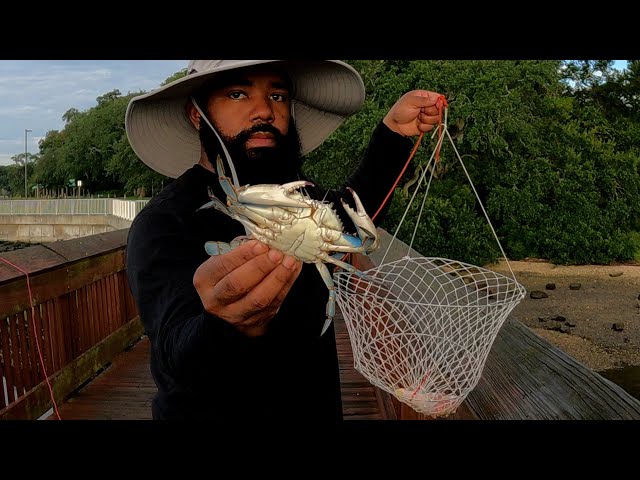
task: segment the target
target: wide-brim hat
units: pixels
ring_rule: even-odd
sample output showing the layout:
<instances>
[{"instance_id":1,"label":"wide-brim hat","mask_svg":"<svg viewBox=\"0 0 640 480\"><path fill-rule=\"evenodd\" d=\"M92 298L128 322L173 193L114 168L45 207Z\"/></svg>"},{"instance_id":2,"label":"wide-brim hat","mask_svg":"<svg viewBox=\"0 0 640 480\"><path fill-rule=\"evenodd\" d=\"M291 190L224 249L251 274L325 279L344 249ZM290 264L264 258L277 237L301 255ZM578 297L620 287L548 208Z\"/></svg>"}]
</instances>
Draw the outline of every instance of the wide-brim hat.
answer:
<instances>
[{"instance_id":1,"label":"wide-brim hat","mask_svg":"<svg viewBox=\"0 0 640 480\"><path fill-rule=\"evenodd\" d=\"M131 99L125 115L125 128L131 147L139 158L152 169L169 177L176 178L200 161L201 147L198 132L188 118L186 107L190 97L214 75L224 71L275 62L288 73L292 82L292 110L301 143L301 151L303 155L316 148L335 131L344 120L362 107L365 97L365 89L362 79L356 70L344 62L332 60L192 60L187 69L187 75L150 92Z\"/></svg>"}]
</instances>

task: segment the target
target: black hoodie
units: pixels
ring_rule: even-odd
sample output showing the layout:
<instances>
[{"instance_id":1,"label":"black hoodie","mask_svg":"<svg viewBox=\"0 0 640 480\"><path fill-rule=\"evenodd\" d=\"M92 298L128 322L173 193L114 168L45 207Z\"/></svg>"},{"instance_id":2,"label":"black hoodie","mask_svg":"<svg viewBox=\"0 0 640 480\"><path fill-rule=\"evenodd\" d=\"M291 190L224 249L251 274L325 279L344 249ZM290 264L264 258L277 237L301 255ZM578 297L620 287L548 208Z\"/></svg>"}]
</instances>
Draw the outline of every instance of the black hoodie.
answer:
<instances>
[{"instance_id":1,"label":"black hoodie","mask_svg":"<svg viewBox=\"0 0 640 480\"><path fill-rule=\"evenodd\" d=\"M306 263L264 336L252 338L242 335L231 325L205 311L193 284L193 276L198 266L207 259L204 244L208 240L228 241L246 232L240 223L213 209L196 210L209 200L207 186L219 193L217 175L196 164L164 188L136 217L130 228L127 246L127 276L146 331L151 343L151 371L158 388L152 409L154 419L209 419L230 422L239 421L303 419L307 421L335 421L343 419L338 362L333 326L321 337L320 332L324 323L328 290L315 266ZM375 130L361 162L345 184L357 192L367 212L372 216L384 199L404 165L411 151L412 141L391 131L381 122ZM330 193L326 200L339 207L339 196L353 205L350 194L344 189ZM353 225L340 207L346 232L355 233ZM307 189L312 197L323 198L324 191ZM375 220L377 226L388 208L389 202Z\"/></svg>"}]
</instances>

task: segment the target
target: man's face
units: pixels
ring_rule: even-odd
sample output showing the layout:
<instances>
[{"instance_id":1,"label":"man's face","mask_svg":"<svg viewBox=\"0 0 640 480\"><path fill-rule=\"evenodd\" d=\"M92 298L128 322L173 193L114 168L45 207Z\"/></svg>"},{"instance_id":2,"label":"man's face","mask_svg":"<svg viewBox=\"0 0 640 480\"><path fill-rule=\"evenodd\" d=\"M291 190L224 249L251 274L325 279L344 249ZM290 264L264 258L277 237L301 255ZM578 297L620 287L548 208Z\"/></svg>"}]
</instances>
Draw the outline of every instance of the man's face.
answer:
<instances>
[{"instance_id":1,"label":"man's face","mask_svg":"<svg viewBox=\"0 0 640 480\"><path fill-rule=\"evenodd\" d=\"M298 136L290 114L291 105L290 94L285 77L281 74L261 69L232 72L220 86L216 87L210 92L206 106L206 112L212 124L224 140L238 173L241 183L282 183L289 180L300 164L300 148ZM210 161L215 167L215 157L220 151L217 139L206 122L200 121L200 136Z\"/></svg>"}]
</instances>

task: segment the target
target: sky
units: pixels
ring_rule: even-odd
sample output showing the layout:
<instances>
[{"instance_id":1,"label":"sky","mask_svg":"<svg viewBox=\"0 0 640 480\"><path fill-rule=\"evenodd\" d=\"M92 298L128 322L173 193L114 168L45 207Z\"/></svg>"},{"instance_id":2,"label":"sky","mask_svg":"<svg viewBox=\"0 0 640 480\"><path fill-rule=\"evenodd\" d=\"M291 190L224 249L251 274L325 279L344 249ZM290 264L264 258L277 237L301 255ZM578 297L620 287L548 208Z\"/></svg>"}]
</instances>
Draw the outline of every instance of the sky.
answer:
<instances>
[{"instance_id":1,"label":"sky","mask_svg":"<svg viewBox=\"0 0 640 480\"><path fill-rule=\"evenodd\" d=\"M25 152L25 130L32 130L26 133L26 151L31 154L39 153L38 143L50 130L60 130L64 128L63 114L71 108L84 111L95 106L98 97L117 88L123 96L131 92L148 91L156 88L169 77L187 66L189 60L0 60L0 166L13 164L11 157ZM626 61L616 61L616 65L621 68L626 67Z\"/></svg>"},{"instance_id":2,"label":"sky","mask_svg":"<svg viewBox=\"0 0 640 480\"><path fill-rule=\"evenodd\" d=\"M32 130L26 133L26 150L31 154L39 153L38 142L50 130L60 130L64 128L63 114L71 108L83 111L96 106L98 97L117 88L123 96L130 92L149 91L156 88L169 77L187 66L189 60L0 60L0 165L13 165L12 156L25 152L25 130Z\"/></svg>"}]
</instances>

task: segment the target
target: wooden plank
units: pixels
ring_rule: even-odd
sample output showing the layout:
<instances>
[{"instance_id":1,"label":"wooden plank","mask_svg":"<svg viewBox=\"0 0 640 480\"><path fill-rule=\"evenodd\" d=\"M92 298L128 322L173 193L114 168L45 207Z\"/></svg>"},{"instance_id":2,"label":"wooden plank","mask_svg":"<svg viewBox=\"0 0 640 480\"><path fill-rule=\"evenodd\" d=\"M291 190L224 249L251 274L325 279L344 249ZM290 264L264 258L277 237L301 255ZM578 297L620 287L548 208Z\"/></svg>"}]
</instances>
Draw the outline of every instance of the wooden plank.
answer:
<instances>
[{"instance_id":1,"label":"wooden plank","mask_svg":"<svg viewBox=\"0 0 640 480\"><path fill-rule=\"evenodd\" d=\"M0 256L4 258L31 275L37 272L41 272L51 268L57 267L66 262L65 258L41 245L38 245L1 253ZM0 261L0 286L13 281L21 277L25 278L25 274L2 261Z\"/></svg>"},{"instance_id":2,"label":"wooden plank","mask_svg":"<svg viewBox=\"0 0 640 480\"><path fill-rule=\"evenodd\" d=\"M114 299L113 274L105 278L105 282L106 298L105 298L107 326L108 332L110 333L116 330L117 328L115 317L116 313L116 308Z\"/></svg>"},{"instance_id":3,"label":"wooden plank","mask_svg":"<svg viewBox=\"0 0 640 480\"><path fill-rule=\"evenodd\" d=\"M73 342L71 325L75 322L72 316L72 309L71 305L73 296L75 296L75 290L67 294L62 296L61 299L62 319L61 326L63 336L64 352L64 363L65 365L75 358L73 347Z\"/></svg>"},{"instance_id":4,"label":"wooden plank","mask_svg":"<svg viewBox=\"0 0 640 480\"><path fill-rule=\"evenodd\" d=\"M106 276L102 281L102 288L103 306L105 329L106 332L111 333L111 329L112 323L111 319L113 311L111 305L110 282L110 276Z\"/></svg>"},{"instance_id":5,"label":"wooden plank","mask_svg":"<svg viewBox=\"0 0 640 480\"><path fill-rule=\"evenodd\" d=\"M379 388L374 388L375 393L378 406L380 412L381 418L388 420L398 420L398 415L392 400L393 396L383 390Z\"/></svg>"},{"instance_id":6,"label":"wooden plank","mask_svg":"<svg viewBox=\"0 0 640 480\"><path fill-rule=\"evenodd\" d=\"M42 343L45 356L45 364L47 368L47 373L51 374L56 371L55 352L53 345L53 321L51 317L51 313L53 310L53 300L51 300L42 305L41 304L40 312L42 315L42 329L44 337Z\"/></svg>"},{"instance_id":7,"label":"wooden plank","mask_svg":"<svg viewBox=\"0 0 640 480\"><path fill-rule=\"evenodd\" d=\"M84 292L85 310L85 317L84 321L85 327L85 348L88 349L96 343L93 340L93 324L91 318L92 313L91 310L91 285L87 285L86 287L83 287Z\"/></svg>"},{"instance_id":8,"label":"wooden plank","mask_svg":"<svg viewBox=\"0 0 640 480\"><path fill-rule=\"evenodd\" d=\"M51 359L51 369L47 372L51 374L57 371L61 366L59 360L56 335L55 314L55 300L47 302L47 319L46 326L47 344L49 348Z\"/></svg>"},{"instance_id":9,"label":"wooden plank","mask_svg":"<svg viewBox=\"0 0 640 480\"><path fill-rule=\"evenodd\" d=\"M640 419L640 402L621 388L578 362L548 342L517 320L509 319L501 329L488 357L478 384L470 393L455 413L441 419L448 420L472 419L487 420L610 420L614 419L633 420ZM400 411L401 420L430 420L431 418L414 411L394 398L393 402Z\"/></svg>"},{"instance_id":10,"label":"wooden plank","mask_svg":"<svg viewBox=\"0 0 640 480\"><path fill-rule=\"evenodd\" d=\"M96 289L96 293L97 307L96 311L97 315L100 335L100 339L106 338L107 334L106 321L106 313L104 303L104 279L100 279L95 283Z\"/></svg>"},{"instance_id":11,"label":"wooden plank","mask_svg":"<svg viewBox=\"0 0 640 480\"><path fill-rule=\"evenodd\" d=\"M80 351L79 344L79 339L80 335L79 330L79 317L77 297L78 291L76 290L68 294L68 303L69 321L67 325L69 340L69 346L71 354L71 358L76 358Z\"/></svg>"},{"instance_id":12,"label":"wooden plank","mask_svg":"<svg viewBox=\"0 0 640 480\"><path fill-rule=\"evenodd\" d=\"M81 289L76 290L77 314L78 346L77 355L79 355L86 351L84 343L85 332L84 315L84 299L83 288L79 288Z\"/></svg>"},{"instance_id":13,"label":"wooden plank","mask_svg":"<svg viewBox=\"0 0 640 480\"><path fill-rule=\"evenodd\" d=\"M105 303L106 318L107 322L107 327L109 332L115 331L117 328L115 316L116 316L116 311L114 299L113 286L113 274L105 278L105 288L106 292Z\"/></svg>"},{"instance_id":14,"label":"wooden plank","mask_svg":"<svg viewBox=\"0 0 640 480\"><path fill-rule=\"evenodd\" d=\"M68 261L74 261L98 255L102 255L122 248L126 246L128 229L123 229L102 233L59 242L49 243L47 247Z\"/></svg>"},{"instance_id":15,"label":"wooden plank","mask_svg":"<svg viewBox=\"0 0 640 480\"><path fill-rule=\"evenodd\" d=\"M91 335L91 344L95 344L99 342L100 336L98 331L97 308L97 302L95 288L95 284L93 283L89 285L88 284L87 288L89 296L88 300L89 314L90 327Z\"/></svg>"},{"instance_id":16,"label":"wooden plank","mask_svg":"<svg viewBox=\"0 0 640 480\"><path fill-rule=\"evenodd\" d=\"M38 338L39 346L42 356L42 360L45 364L39 366L41 369L48 370L47 357L48 352L47 350L45 334L44 327L46 320L46 304L42 304L35 307L36 313L36 326ZM40 380L44 380L44 374L41 370L40 374L41 376Z\"/></svg>"},{"instance_id":17,"label":"wooden plank","mask_svg":"<svg viewBox=\"0 0 640 480\"><path fill-rule=\"evenodd\" d=\"M39 357L37 341L37 331L35 330L36 318L38 314L38 308L26 310L26 323L28 346L31 367L32 369L32 386L37 385L42 379L41 372L41 368L39 364ZM35 313L36 317L33 317Z\"/></svg>"},{"instance_id":18,"label":"wooden plank","mask_svg":"<svg viewBox=\"0 0 640 480\"><path fill-rule=\"evenodd\" d=\"M618 386L591 370L549 343L519 321L510 318L504 325L495 341L486 363L480 382L467 398L466 403L475 416L480 419L640 419L640 402Z\"/></svg>"},{"instance_id":19,"label":"wooden plank","mask_svg":"<svg viewBox=\"0 0 640 480\"><path fill-rule=\"evenodd\" d=\"M118 325L122 323L124 316L126 307L122 302L122 291L120 277L119 273L114 273L113 278L114 298L115 310L117 314L115 318Z\"/></svg>"},{"instance_id":20,"label":"wooden plank","mask_svg":"<svg viewBox=\"0 0 640 480\"><path fill-rule=\"evenodd\" d=\"M2 324L4 323L4 319L0 319L0 408L4 408L8 402L5 400L4 387L2 382L5 375L4 370L4 355L3 338L3 333Z\"/></svg>"},{"instance_id":21,"label":"wooden plank","mask_svg":"<svg viewBox=\"0 0 640 480\"><path fill-rule=\"evenodd\" d=\"M9 344L10 332L9 324L10 320L9 318L0 319L0 337L3 357L4 373L8 395L8 403L12 403L13 389L15 382L13 370Z\"/></svg>"},{"instance_id":22,"label":"wooden plank","mask_svg":"<svg viewBox=\"0 0 640 480\"><path fill-rule=\"evenodd\" d=\"M79 336L79 348L78 352L81 354L85 352L89 348L87 324L86 293L86 287L83 287L77 290L78 312Z\"/></svg>"},{"instance_id":23,"label":"wooden plank","mask_svg":"<svg viewBox=\"0 0 640 480\"><path fill-rule=\"evenodd\" d=\"M67 363L66 334L68 318L66 306L66 295L62 295L54 300L55 310L55 318L54 316L56 332L56 344L59 355L60 368L63 368Z\"/></svg>"},{"instance_id":24,"label":"wooden plank","mask_svg":"<svg viewBox=\"0 0 640 480\"><path fill-rule=\"evenodd\" d=\"M82 307L80 302L81 290L80 289L73 292L72 302L73 310L72 308L74 319L73 323L74 327L74 359L78 356L83 352L82 345L83 326L82 325Z\"/></svg>"},{"instance_id":25,"label":"wooden plank","mask_svg":"<svg viewBox=\"0 0 640 480\"><path fill-rule=\"evenodd\" d=\"M98 309L102 334L102 338L106 338L108 335L108 313L106 303L106 277L97 282L98 300Z\"/></svg>"},{"instance_id":26,"label":"wooden plank","mask_svg":"<svg viewBox=\"0 0 640 480\"><path fill-rule=\"evenodd\" d=\"M11 344L10 356L12 361L14 385L17 392L12 388L10 393L13 395L13 400L16 401L24 392L23 372L21 367L20 354L20 350L18 345L17 330L15 319L13 316L9 318L9 328Z\"/></svg>"},{"instance_id":27,"label":"wooden plank","mask_svg":"<svg viewBox=\"0 0 640 480\"><path fill-rule=\"evenodd\" d=\"M15 320L17 328L19 340L19 346L21 362L21 367L23 374L23 380L26 391L30 389L37 383L35 373L32 369L31 361L28 344L28 339L25 321L25 315L28 311L16 315Z\"/></svg>"},{"instance_id":28,"label":"wooden plank","mask_svg":"<svg viewBox=\"0 0 640 480\"><path fill-rule=\"evenodd\" d=\"M98 372L118 354L142 335L142 327L139 318L135 318L122 328L107 338L95 345L91 349L62 369L49 377L57 404L61 405L64 399ZM0 420L11 419L19 419L30 420L37 419L53 406L46 382L42 382L31 390L18 401L10 406L0 410Z\"/></svg>"},{"instance_id":29,"label":"wooden plank","mask_svg":"<svg viewBox=\"0 0 640 480\"><path fill-rule=\"evenodd\" d=\"M38 304L50 299L56 298L110 275L125 268L124 253L122 249L102 256L89 258L68 264L57 265L59 268L38 272L29 276L34 303ZM25 282L21 280L0 282L0 316L13 314L30 307L28 295ZM21 274L17 277L11 277L14 279L25 275Z\"/></svg>"},{"instance_id":30,"label":"wooden plank","mask_svg":"<svg viewBox=\"0 0 640 480\"><path fill-rule=\"evenodd\" d=\"M73 394L71 398L60 407L61 418L68 420L144 420L151 419L151 402L157 390L150 373L149 366L149 340L144 337L129 350L116 356L109 367L84 387Z\"/></svg>"},{"instance_id":31,"label":"wooden plank","mask_svg":"<svg viewBox=\"0 0 640 480\"><path fill-rule=\"evenodd\" d=\"M503 325L490 351L479 382L455 413L447 418L454 419L640 419L640 402L616 385L581 364L536 334L522 323L511 318ZM361 270L373 268L379 263L391 240L391 235L381 231L381 249L369 257L354 254L354 265ZM393 397L392 402L401 419L417 419L424 420L429 418L414 411ZM408 246L395 238L395 247L387 258L388 262L396 260L407 254ZM421 255L417 252L411 251L411 255Z\"/></svg>"},{"instance_id":32,"label":"wooden plank","mask_svg":"<svg viewBox=\"0 0 640 480\"><path fill-rule=\"evenodd\" d=\"M53 357L54 359L55 371L57 371L64 367L64 340L62 336L62 308L60 308L60 297L54 299L51 303L52 308L49 311L49 325L51 328L51 337Z\"/></svg>"},{"instance_id":33,"label":"wooden plank","mask_svg":"<svg viewBox=\"0 0 640 480\"><path fill-rule=\"evenodd\" d=\"M125 271L121 271L118 273L123 281L123 282L126 293L127 293L125 297L126 301L126 318L128 319L133 318L139 315L138 309L130 289L128 278Z\"/></svg>"},{"instance_id":34,"label":"wooden plank","mask_svg":"<svg viewBox=\"0 0 640 480\"><path fill-rule=\"evenodd\" d=\"M151 399L157 391L149 370L149 340L145 337L131 351L121 356L121 360L114 360L112 365L71 397L65 404L60 407L60 412L63 419L150 419ZM366 420L380 420L386 418L380 410L377 389L366 380L363 376L353 369L352 358L344 353L340 365L341 385L343 400L344 419L349 421ZM349 346L344 343L349 341L347 335L341 335L338 344L340 348L348 351ZM344 327L337 318L337 331ZM144 355L139 355L140 349L144 349Z\"/></svg>"},{"instance_id":35,"label":"wooden plank","mask_svg":"<svg viewBox=\"0 0 640 480\"><path fill-rule=\"evenodd\" d=\"M46 367L43 365L44 355L42 337L40 305L33 309L33 312L30 311L29 333L34 357L34 361L36 365L37 378L36 385L43 380L45 377L44 371Z\"/></svg>"},{"instance_id":36,"label":"wooden plank","mask_svg":"<svg viewBox=\"0 0 640 480\"><path fill-rule=\"evenodd\" d=\"M124 325L128 321L127 312L127 308L125 294L125 285L123 279L126 272L123 271L115 273L114 277L116 281L116 289L118 308L119 316L118 320L120 325Z\"/></svg>"},{"instance_id":37,"label":"wooden plank","mask_svg":"<svg viewBox=\"0 0 640 480\"><path fill-rule=\"evenodd\" d=\"M381 411L377 390L369 381L354 368L352 349L346 326L342 314L338 311L334 319L336 343L340 372L340 378L344 420L384 419L386 412Z\"/></svg>"}]
</instances>

